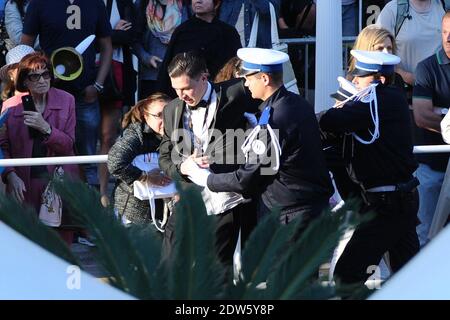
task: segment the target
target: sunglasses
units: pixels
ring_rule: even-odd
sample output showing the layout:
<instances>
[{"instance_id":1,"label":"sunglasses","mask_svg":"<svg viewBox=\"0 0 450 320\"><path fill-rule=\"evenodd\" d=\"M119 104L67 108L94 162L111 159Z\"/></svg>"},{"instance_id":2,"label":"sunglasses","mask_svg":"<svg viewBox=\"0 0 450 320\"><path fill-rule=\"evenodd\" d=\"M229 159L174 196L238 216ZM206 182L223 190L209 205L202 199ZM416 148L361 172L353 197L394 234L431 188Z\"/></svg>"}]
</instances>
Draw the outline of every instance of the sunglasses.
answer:
<instances>
[{"instance_id":1,"label":"sunglasses","mask_svg":"<svg viewBox=\"0 0 450 320\"><path fill-rule=\"evenodd\" d=\"M32 82L36 82L40 80L41 76L44 80L49 80L51 77L51 75L49 71L45 71L45 72L38 74L31 74L27 75L27 79Z\"/></svg>"},{"instance_id":2,"label":"sunglasses","mask_svg":"<svg viewBox=\"0 0 450 320\"><path fill-rule=\"evenodd\" d=\"M149 112L143 112L146 114L155 117L153 118L162 119L163 114L162 112L156 113L158 114L153 114Z\"/></svg>"}]
</instances>

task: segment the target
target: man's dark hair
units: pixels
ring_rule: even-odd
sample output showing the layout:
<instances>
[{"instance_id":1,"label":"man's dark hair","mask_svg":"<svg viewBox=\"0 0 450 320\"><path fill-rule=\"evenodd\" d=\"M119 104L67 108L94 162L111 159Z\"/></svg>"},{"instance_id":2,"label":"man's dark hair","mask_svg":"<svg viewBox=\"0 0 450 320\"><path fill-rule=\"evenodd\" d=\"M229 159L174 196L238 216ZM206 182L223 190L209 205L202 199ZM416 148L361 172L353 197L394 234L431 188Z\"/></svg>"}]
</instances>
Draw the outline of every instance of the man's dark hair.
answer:
<instances>
[{"instance_id":1,"label":"man's dark hair","mask_svg":"<svg viewBox=\"0 0 450 320\"><path fill-rule=\"evenodd\" d=\"M193 79L197 79L202 73L208 73L206 63L203 57L197 53L193 52L187 52L178 54L173 58L168 67L168 73L171 78L175 78L180 76L185 75Z\"/></svg>"},{"instance_id":2,"label":"man's dark hair","mask_svg":"<svg viewBox=\"0 0 450 320\"><path fill-rule=\"evenodd\" d=\"M274 84L277 85L283 85L283 72L281 71L279 72L269 73L270 77L271 77Z\"/></svg>"}]
</instances>

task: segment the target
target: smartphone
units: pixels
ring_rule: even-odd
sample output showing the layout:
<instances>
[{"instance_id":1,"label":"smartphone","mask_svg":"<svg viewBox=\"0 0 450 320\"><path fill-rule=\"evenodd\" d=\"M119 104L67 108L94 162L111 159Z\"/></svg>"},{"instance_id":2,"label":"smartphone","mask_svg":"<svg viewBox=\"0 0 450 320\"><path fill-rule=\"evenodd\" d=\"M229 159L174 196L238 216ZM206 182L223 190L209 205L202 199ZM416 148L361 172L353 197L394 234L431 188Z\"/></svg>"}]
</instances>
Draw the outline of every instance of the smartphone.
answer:
<instances>
[{"instance_id":1,"label":"smartphone","mask_svg":"<svg viewBox=\"0 0 450 320\"><path fill-rule=\"evenodd\" d=\"M35 104L34 103L33 99L31 95L25 95L21 97L24 110L25 111L31 111L36 112Z\"/></svg>"},{"instance_id":2,"label":"smartphone","mask_svg":"<svg viewBox=\"0 0 450 320\"><path fill-rule=\"evenodd\" d=\"M31 111L36 112L36 108L32 97L31 95L25 95L21 97L24 111ZM37 130L33 128L29 127L28 128L28 129L30 137L34 139L38 137L42 134Z\"/></svg>"}]
</instances>

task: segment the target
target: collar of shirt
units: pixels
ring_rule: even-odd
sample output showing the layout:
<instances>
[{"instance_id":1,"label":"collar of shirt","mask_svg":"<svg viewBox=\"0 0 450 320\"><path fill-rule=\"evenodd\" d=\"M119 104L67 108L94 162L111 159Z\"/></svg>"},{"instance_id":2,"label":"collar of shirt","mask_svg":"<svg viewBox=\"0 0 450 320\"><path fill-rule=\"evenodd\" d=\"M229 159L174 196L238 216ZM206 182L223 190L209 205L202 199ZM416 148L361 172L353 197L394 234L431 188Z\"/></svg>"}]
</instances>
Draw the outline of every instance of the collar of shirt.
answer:
<instances>
[{"instance_id":1,"label":"collar of shirt","mask_svg":"<svg viewBox=\"0 0 450 320\"><path fill-rule=\"evenodd\" d=\"M186 110L190 113L192 124L192 130L195 136L201 140L203 147L203 151L205 151L207 147L209 142L208 135L208 129L210 126L215 115L217 107L217 96L211 84L208 81L208 87L202 99L206 101L210 100L209 105L205 108L199 108L195 110ZM206 122L205 120L206 110L208 109ZM209 98L211 94L211 100Z\"/></svg>"},{"instance_id":2,"label":"collar of shirt","mask_svg":"<svg viewBox=\"0 0 450 320\"><path fill-rule=\"evenodd\" d=\"M450 59L445 52L443 48L441 48L436 54L439 65L450 64Z\"/></svg>"}]
</instances>

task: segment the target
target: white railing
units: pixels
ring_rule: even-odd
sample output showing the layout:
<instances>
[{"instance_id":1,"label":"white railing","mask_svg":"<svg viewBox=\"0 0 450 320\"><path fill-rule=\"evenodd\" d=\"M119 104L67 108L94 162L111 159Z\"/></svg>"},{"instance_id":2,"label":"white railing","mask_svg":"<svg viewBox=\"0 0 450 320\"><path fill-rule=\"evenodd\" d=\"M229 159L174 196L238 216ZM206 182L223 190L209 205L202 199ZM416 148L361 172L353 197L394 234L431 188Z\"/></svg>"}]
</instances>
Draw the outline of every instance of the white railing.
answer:
<instances>
[{"instance_id":1,"label":"white railing","mask_svg":"<svg viewBox=\"0 0 450 320\"><path fill-rule=\"evenodd\" d=\"M6 159L0 159L0 167L8 167L15 166L13 167L24 166L52 165L80 164L99 163L106 163L108 159L108 155L95 155L91 156L77 156L57 157L35 158L28 158ZM415 146L413 151L415 154L432 153L450 153L450 145L426 145L424 146Z\"/></svg>"}]
</instances>

